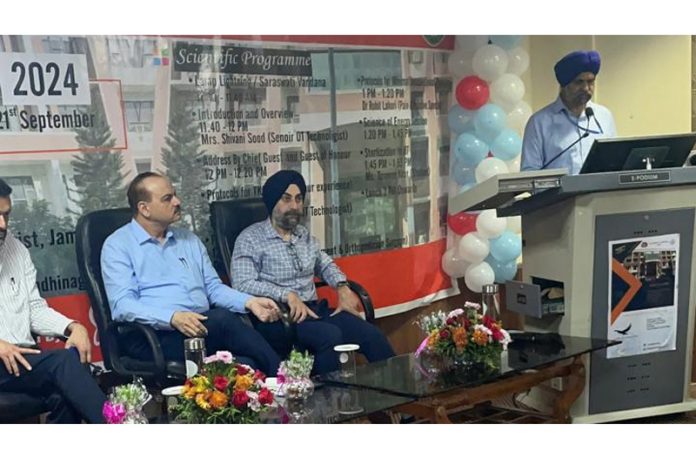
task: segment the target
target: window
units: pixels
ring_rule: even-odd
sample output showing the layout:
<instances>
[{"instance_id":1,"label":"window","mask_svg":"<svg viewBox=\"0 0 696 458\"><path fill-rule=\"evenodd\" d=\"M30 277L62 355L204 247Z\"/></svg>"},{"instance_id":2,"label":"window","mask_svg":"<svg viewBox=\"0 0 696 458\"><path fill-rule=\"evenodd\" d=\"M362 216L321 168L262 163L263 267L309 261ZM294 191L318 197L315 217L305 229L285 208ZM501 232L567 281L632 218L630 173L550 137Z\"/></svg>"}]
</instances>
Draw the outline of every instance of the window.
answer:
<instances>
[{"instance_id":1,"label":"window","mask_svg":"<svg viewBox=\"0 0 696 458\"><path fill-rule=\"evenodd\" d=\"M449 176L450 160L450 144L449 139L442 137L438 139L439 161L439 177L445 177Z\"/></svg>"},{"instance_id":2,"label":"window","mask_svg":"<svg viewBox=\"0 0 696 458\"><path fill-rule=\"evenodd\" d=\"M382 78L402 77L401 64L401 51L349 51L347 52L334 52L334 59L336 86L336 90L360 90L363 86L361 78ZM324 79L327 83L327 87L318 90L328 90L329 79L328 53L312 53L312 76L316 79Z\"/></svg>"},{"instance_id":3,"label":"window","mask_svg":"<svg viewBox=\"0 0 696 458\"><path fill-rule=\"evenodd\" d=\"M152 63L152 59L156 53L157 48L155 40L125 37L107 37L106 41L107 45L107 50L111 65L119 67L130 67L141 68Z\"/></svg>"},{"instance_id":4,"label":"window","mask_svg":"<svg viewBox=\"0 0 696 458\"><path fill-rule=\"evenodd\" d=\"M429 146L429 141L428 137L421 137L417 139L412 139L411 145L412 155L412 171L413 183L417 188L413 195L414 198L423 198L429 196L429 154L428 150Z\"/></svg>"},{"instance_id":5,"label":"window","mask_svg":"<svg viewBox=\"0 0 696 458\"><path fill-rule=\"evenodd\" d=\"M37 196L32 177L28 176L21 176L17 177L6 177L2 178L13 188L12 197L13 204L30 204L36 200Z\"/></svg>"},{"instance_id":6,"label":"window","mask_svg":"<svg viewBox=\"0 0 696 458\"><path fill-rule=\"evenodd\" d=\"M125 101L124 104L129 132L139 133L152 131L154 101Z\"/></svg>"},{"instance_id":7,"label":"window","mask_svg":"<svg viewBox=\"0 0 696 458\"><path fill-rule=\"evenodd\" d=\"M421 244L429 241L430 219L430 201L423 202L414 204L413 209L415 236L414 244Z\"/></svg>"}]
</instances>

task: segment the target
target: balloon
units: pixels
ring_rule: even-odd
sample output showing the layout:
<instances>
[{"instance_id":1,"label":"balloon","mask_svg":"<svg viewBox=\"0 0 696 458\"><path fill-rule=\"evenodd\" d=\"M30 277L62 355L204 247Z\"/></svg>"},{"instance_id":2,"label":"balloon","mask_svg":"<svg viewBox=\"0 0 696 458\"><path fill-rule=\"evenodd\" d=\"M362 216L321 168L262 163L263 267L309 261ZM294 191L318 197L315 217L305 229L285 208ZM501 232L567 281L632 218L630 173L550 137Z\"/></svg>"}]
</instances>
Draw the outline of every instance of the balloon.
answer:
<instances>
[{"instance_id":1,"label":"balloon","mask_svg":"<svg viewBox=\"0 0 696 458\"><path fill-rule=\"evenodd\" d=\"M496 138L491 145L491 151L495 157L502 159L504 161L512 160L521 153L522 145L522 140L516 132L510 129L504 129Z\"/></svg>"},{"instance_id":2,"label":"balloon","mask_svg":"<svg viewBox=\"0 0 696 458\"><path fill-rule=\"evenodd\" d=\"M488 239L497 238L505 231L507 224L506 218L498 218L496 210L485 210L479 213L476 223L476 228L479 235L487 238Z\"/></svg>"},{"instance_id":3,"label":"balloon","mask_svg":"<svg viewBox=\"0 0 696 458\"><path fill-rule=\"evenodd\" d=\"M482 286L486 284L490 284L494 283L495 277L495 273L489 264L485 262L480 262L482 263L473 264L466 269L464 277L466 286L473 292L482 292Z\"/></svg>"},{"instance_id":4,"label":"balloon","mask_svg":"<svg viewBox=\"0 0 696 458\"><path fill-rule=\"evenodd\" d=\"M507 71L514 74L519 75L523 74L528 68L530 62L530 58L528 54L522 47L517 47L512 49L508 50L508 67Z\"/></svg>"},{"instance_id":5,"label":"balloon","mask_svg":"<svg viewBox=\"0 0 696 458\"><path fill-rule=\"evenodd\" d=\"M515 234L508 230L506 230L498 238L490 240L490 254L497 260L502 263L506 263L517 259L521 253L522 249L521 238L519 235Z\"/></svg>"},{"instance_id":6,"label":"balloon","mask_svg":"<svg viewBox=\"0 0 696 458\"><path fill-rule=\"evenodd\" d=\"M476 167L487 155L489 151L488 145L480 140L475 135L468 133L463 133L458 136L454 147L455 157L460 164L466 167Z\"/></svg>"},{"instance_id":7,"label":"balloon","mask_svg":"<svg viewBox=\"0 0 696 458\"><path fill-rule=\"evenodd\" d=\"M474 118L474 126L477 137L487 142L492 142L506 126L506 115L503 109L494 104L486 104L478 110Z\"/></svg>"},{"instance_id":8,"label":"balloon","mask_svg":"<svg viewBox=\"0 0 696 458\"><path fill-rule=\"evenodd\" d=\"M484 260L489 254L489 242L485 237L475 232L469 232L460 239L458 246L458 253L461 258L470 263L478 263Z\"/></svg>"},{"instance_id":9,"label":"balloon","mask_svg":"<svg viewBox=\"0 0 696 458\"><path fill-rule=\"evenodd\" d=\"M490 40L492 44L496 45L504 49L509 50L519 46L522 39L522 36L510 35L500 35L496 36L490 36Z\"/></svg>"},{"instance_id":10,"label":"balloon","mask_svg":"<svg viewBox=\"0 0 696 458\"><path fill-rule=\"evenodd\" d=\"M490 86L490 99L492 102L501 106L509 107L511 109L521 100L525 92L525 86L521 79L516 75L507 72L495 80Z\"/></svg>"},{"instance_id":11,"label":"balloon","mask_svg":"<svg viewBox=\"0 0 696 458\"><path fill-rule=\"evenodd\" d=\"M507 168L509 173L513 173L518 172L521 170L521 156L519 155L513 159L505 162Z\"/></svg>"},{"instance_id":12,"label":"balloon","mask_svg":"<svg viewBox=\"0 0 696 458\"><path fill-rule=\"evenodd\" d=\"M478 49L474 55L472 63L475 72L478 76L487 81L493 81L502 75L506 71L508 64L508 56L506 51L500 47L495 45L487 45Z\"/></svg>"},{"instance_id":13,"label":"balloon","mask_svg":"<svg viewBox=\"0 0 696 458\"><path fill-rule=\"evenodd\" d=\"M469 50L461 48L455 48L458 50L449 55L448 61L448 68L451 74L457 79L464 77L464 76L473 74L473 70L472 61L474 53L474 50Z\"/></svg>"},{"instance_id":14,"label":"balloon","mask_svg":"<svg viewBox=\"0 0 696 458\"><path fill-rule=\"evenodd\" d=\"M519 234L521 233L521 216L515 216L513 217L508 217L507 220L507 230L508 230L514 233Z\"/></svg>"},{"instance_id":15,"label":"balloon","mask_svg":"<svg viewBox=\"0 0 696 458\"><path fill-rule=\"evenodd\" d=\"M521 100L508 112L507 117L507 124L511 129L516 130L521 132L524 128L529 118L532 114L531 108L525 101Z\"/></svg>"},{"instance_id":16,"label":"balloon","mask_svg":"<svg viewBox=\"0 0 696 458\"><path fill-rule=\"evenodd\" d=\"M458 185L463 187L466 186L471 187L476 184L474 169L463 166L459 161L455 160L452 168L451 175L454 180Z\"/></svg>"},{"instance_id":17,"label":"balloon","mask_svg":"<svg viewBox=\"0 0 696 458\"><path fill-rule=\"evenodd\" d=\"M487 45L489 41L489 35L455 35L455 49L462 49L474 51L478 49L483 46Z\"/></svg>"},{"instance_id":18,"label":"balloon","mask_svg":"<svg viewBox=\"0 0 696 458\"><path fill-rule=\"evenodd\" d=\"M475 75L470 75L460 80L457 84L455 91L456 98L459 104L465 109L474 110L478 109L488 102L490 94L488 83Z\"/></svg>"},{"instance_id":19,"label":"balloon","mask_svg":"<svg viewBox=\"0 0 696 458\"><path fill-rule=\"evenodd\" d=\"M517 272L517 264L516 260L511 261L506 263L501 263L491 256L488 256L485 261L485 262L489 264L493 271L495 276L495 282L499 283L503 283L514 278Z\"/></svg>"},{"instance_id":20,"label":"balloon","mask_svg":"<svg viewBox=\"0 0 696 458\"><path fill-rule=\"evenodd\" d=\"M481 183L491 177L499 174L508 173L507 167L504 161L500 159L494 157L490 157L483 160L477 167L475 171L475 175L477 183Z\"/></svg>"},{"instance_id":21,"label":"balloon","mask_svg":"<svg viewBox=\"0 0 696 458\"><path fill-rule=\"evenodd\" d=\"M448 225L456 234L463 235L476 230L476 219L478 215L475 213L460 212L454 215L448 213L447 219Z\"/></svg>"},{"instance_id":22,"label":"balloon","mask_svg":"<svg viewBox=\"0 0 696 458\"><path fill-rule=\"evenodd\" d=\"M462 133L466 130L473 130L473 119L475 113L460 106L457 104L451 107L448 114L448 123L451 133L458 134Z\"/></svg>"},{"instance_id":23,"label":"balloon","mask_svg":"<svg viewBox=\"0 0 696 458\"><path fill-rule=\"evenodd\" d=\"M459 278L464 276L467 268L469 267L469 263L460 258L458 253L456 247L452 247L443 254L441 262L442 270L451 277L455 278Z\"/></svg>"}]
</instances>

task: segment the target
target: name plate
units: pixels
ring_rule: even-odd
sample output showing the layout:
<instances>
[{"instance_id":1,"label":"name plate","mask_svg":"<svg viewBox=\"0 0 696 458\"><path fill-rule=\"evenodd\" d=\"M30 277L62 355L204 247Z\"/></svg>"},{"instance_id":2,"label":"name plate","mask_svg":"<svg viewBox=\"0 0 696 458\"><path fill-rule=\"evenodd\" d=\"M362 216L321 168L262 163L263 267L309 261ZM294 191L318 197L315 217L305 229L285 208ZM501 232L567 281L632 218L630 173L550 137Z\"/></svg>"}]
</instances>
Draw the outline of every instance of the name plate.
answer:
<instances>
[{"instance_id":1,"label":"name plate","mask_svg":"<svg viewBox=\"0 0 696 458\"><path fill-rule=\"evenodd\" d=\"M619 184L651 183L658 182L671 182L671 173L668 171L640 171L642 172L623 173L619 175Z\"/></svg>"}]
</instances>

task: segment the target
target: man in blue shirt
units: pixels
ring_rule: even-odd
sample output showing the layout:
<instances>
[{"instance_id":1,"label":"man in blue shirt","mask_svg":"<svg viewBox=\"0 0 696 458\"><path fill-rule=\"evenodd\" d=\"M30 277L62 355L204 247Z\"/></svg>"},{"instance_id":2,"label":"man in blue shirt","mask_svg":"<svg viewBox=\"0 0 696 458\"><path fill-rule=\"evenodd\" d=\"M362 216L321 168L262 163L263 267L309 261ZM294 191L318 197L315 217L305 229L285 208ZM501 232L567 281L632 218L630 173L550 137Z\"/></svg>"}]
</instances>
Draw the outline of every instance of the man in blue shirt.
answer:
<instances>
[{"instance_id":1,"label":"man in blue shirt","mask_svg":"<svg viewBox=\"0 0 696 458\"><path fill-rule=\"evenodd\" d=\"M595 80L600 68L600 54L596 51L575 51L562 58L554 67L556 78L560 86L559 96L554 102L535 113L529 120L525 129L522 148L521 171L557 168L566 168L571 175L578 175L595 138L616 137L616 129L612 113L605 107L590 101L594 91Z\"/></svg>"},{"instance_id":2,"label":"man in blue shirt","mask_svg":"<svg viewBox=\"0 0 696 458\"><path fill-rule=\"evenodd\" d=\"M212 265L205 247L197 236L185 229L169 226L181 218L181 203L170 181L165 177L151 171L137 176L128 188L128 200L134 216L132 221L114 232L105 242L101 256L102 275L114 320L144 323L155 328L166 359L184 361L184 339L188 337L205 337L208 354L223 350L229 350L241 361L274 376L280 363L279 357L258 332L239 318L249 310L260 322L274 322L281 316L278 307L271 299L254 297L230 288L222 283ZM126 351L136 358L147 359L153 357L145 340L128 341Z\"/></svg>"},{"instance_id":3,"label":"man in blue shirt","mask_svg":"<svg viewBox=\"0 0 696 458\"><path fill-rule=\"evenodd\" d=\"M269 297L287 306L291 317L297 323L297 342L299 346L310 350L315 356L314 372L320 374L339 369L338 353L334 351L334 346L347 343L360 345L360 350L369 361L378 361L395 355L385 336L378 328L359 317L360 304L357 295L349 288L345 276L331 258L321 250L319 243L300 222L302 216L306 185L302 175L294 171L280 171L267 179L262 190L262 196L270 217L245 229L237 238L231 263L232 281L233 286L250 294ZM257 328L280 354L289 351L281 323L256 323ZM331 313L325 300L318 301L314 280L315 275L337 290L338 300L336 311Z\"/></svg>"}]
</instances>

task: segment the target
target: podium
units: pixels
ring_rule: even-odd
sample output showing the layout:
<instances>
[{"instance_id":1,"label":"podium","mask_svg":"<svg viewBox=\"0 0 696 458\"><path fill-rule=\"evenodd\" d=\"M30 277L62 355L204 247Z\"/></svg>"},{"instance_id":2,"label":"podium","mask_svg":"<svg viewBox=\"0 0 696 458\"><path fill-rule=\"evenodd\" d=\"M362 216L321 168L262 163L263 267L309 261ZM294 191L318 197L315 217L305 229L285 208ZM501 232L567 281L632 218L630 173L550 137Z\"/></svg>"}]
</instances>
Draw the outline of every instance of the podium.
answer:
<instances>
[{"instance_id":1,"label":"podium","mask_svg":"<svg viewBox=\"0 0 696 458\"><path fill-rule=\"evenodd\" d=\"M551 332L573 336L622 340L616 348L593 353L588 359L585 389L571 409L572 422L603 422L696 410L696 401L689 396L694 335L694 307L696 303L696 255L694 251L694 229L696 214L696 167L676 167L641 171L620 171L571 176L563 169L522 172L495 176L458 195L449 197L449 213L496 208L500 217L521 215L523 244L522 282L508 282L506 289L507 308L525 315L525 330Z\"/></svg>"}]
</instances>

